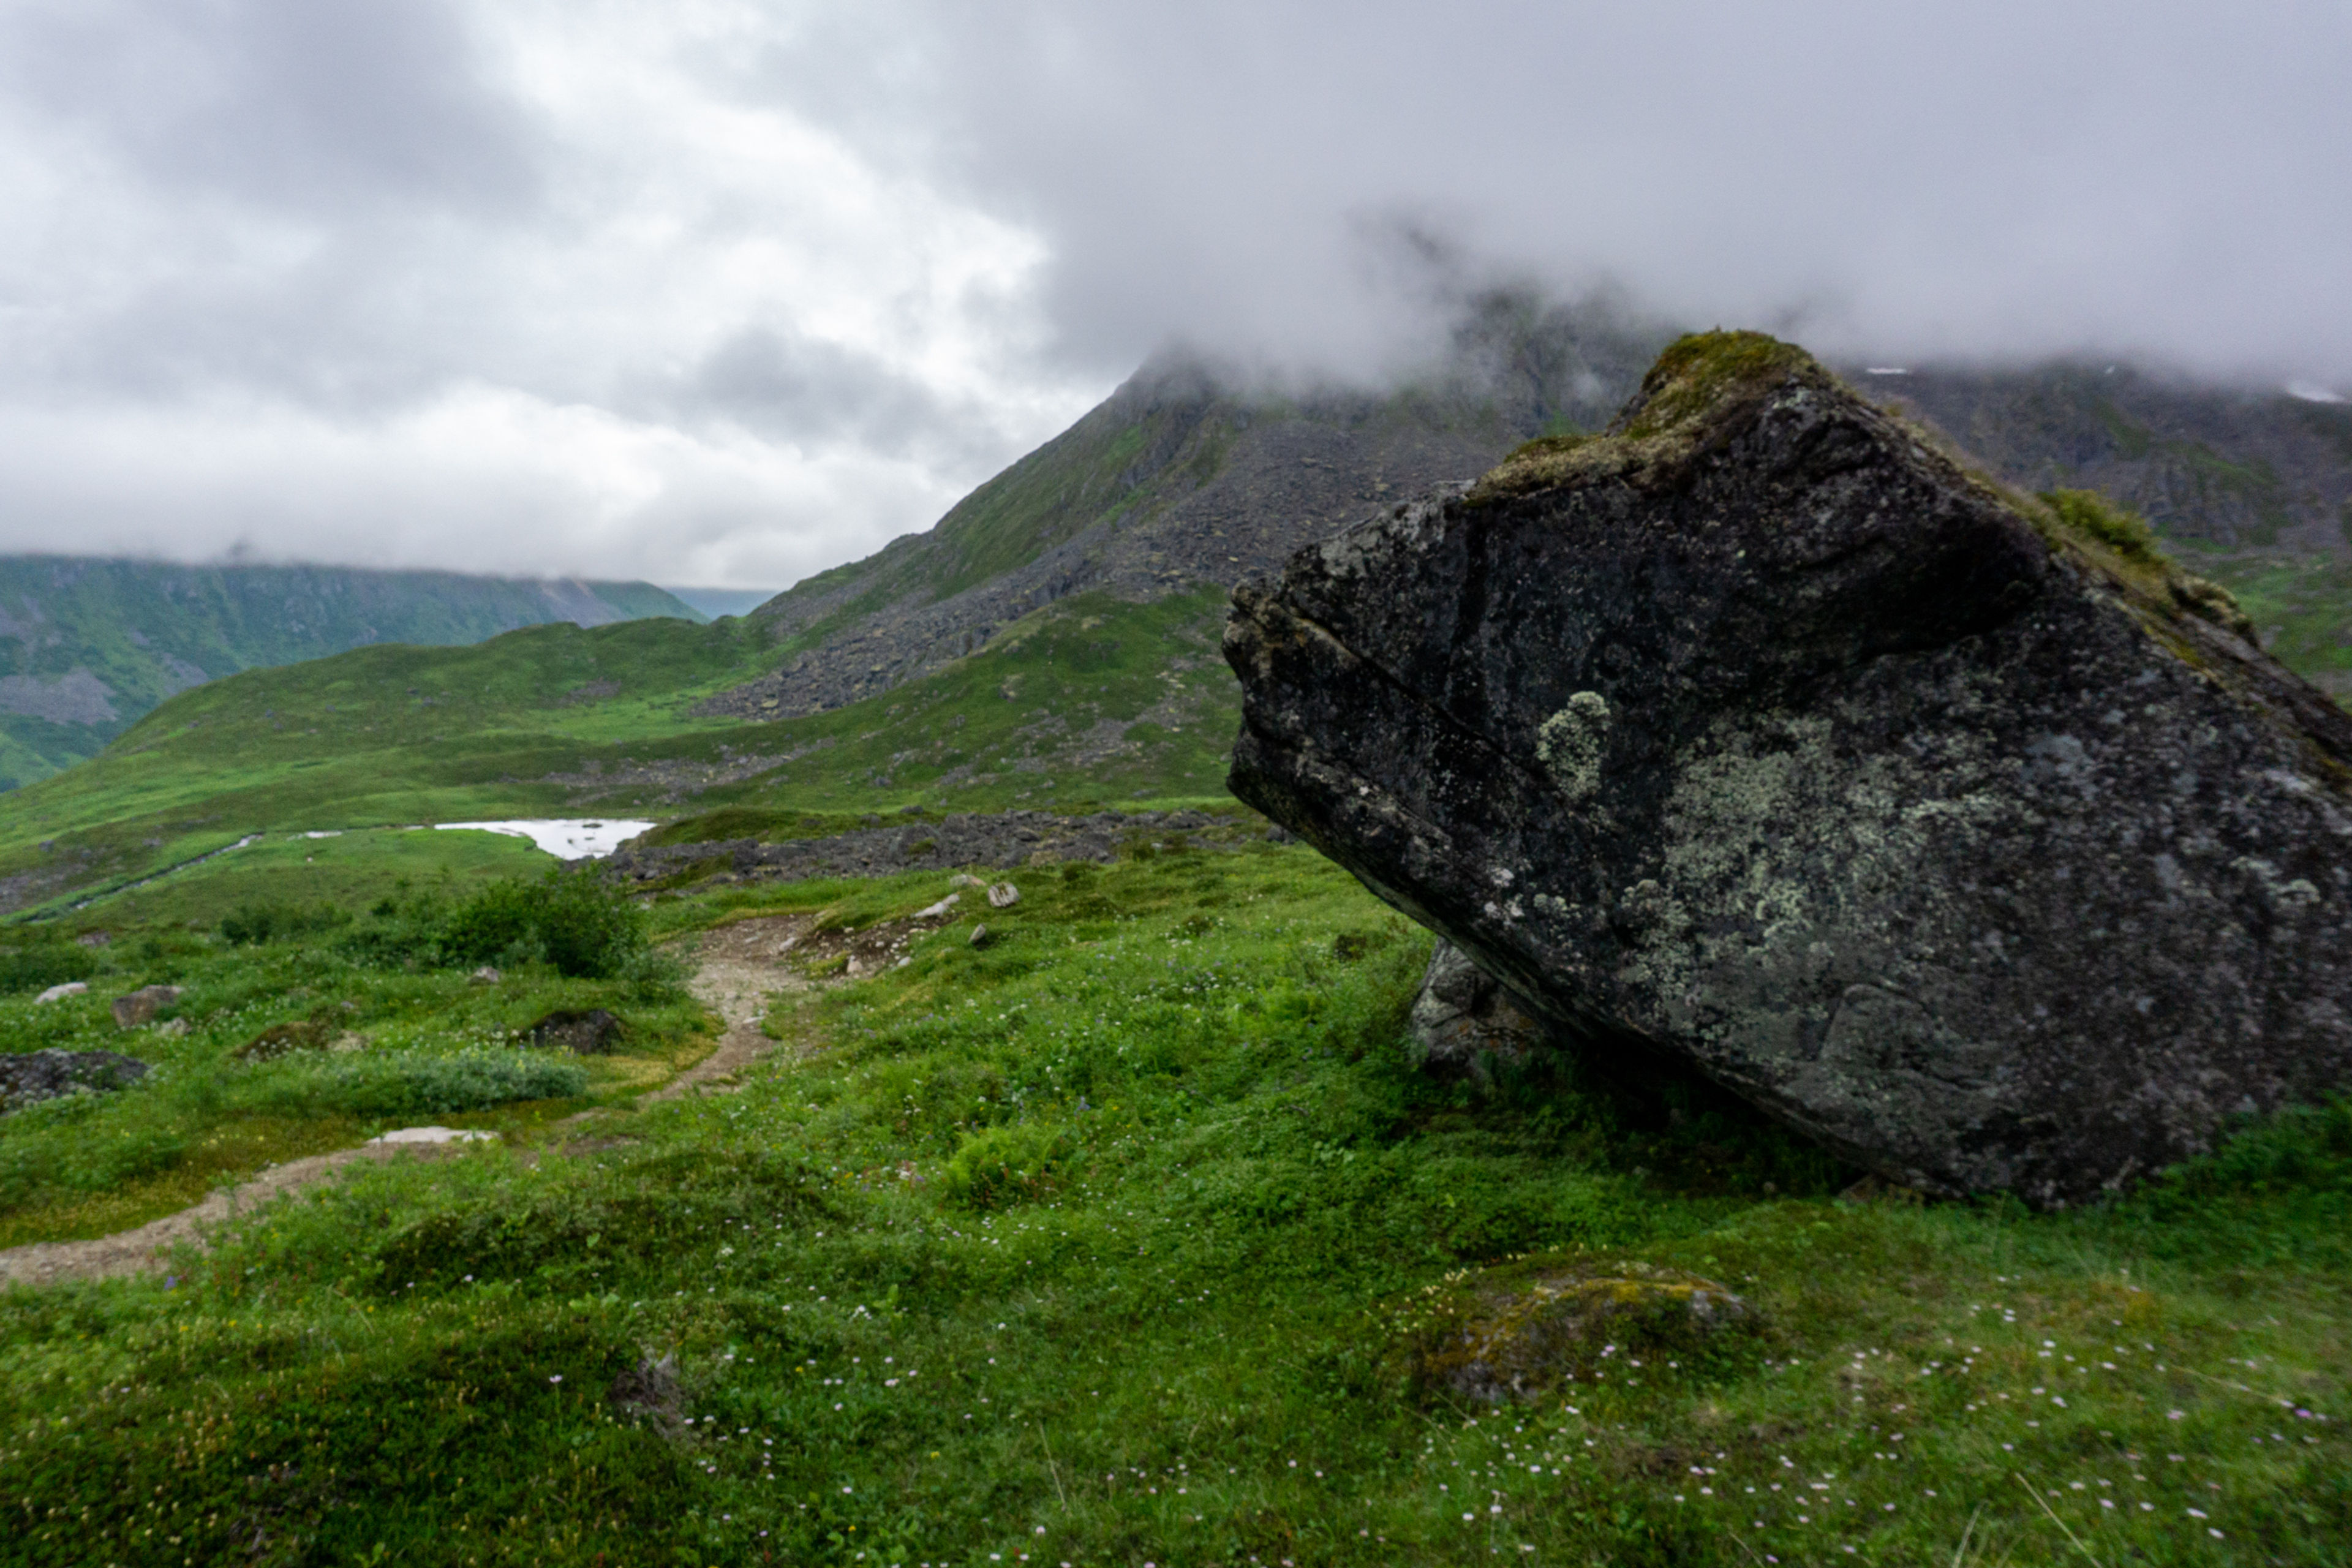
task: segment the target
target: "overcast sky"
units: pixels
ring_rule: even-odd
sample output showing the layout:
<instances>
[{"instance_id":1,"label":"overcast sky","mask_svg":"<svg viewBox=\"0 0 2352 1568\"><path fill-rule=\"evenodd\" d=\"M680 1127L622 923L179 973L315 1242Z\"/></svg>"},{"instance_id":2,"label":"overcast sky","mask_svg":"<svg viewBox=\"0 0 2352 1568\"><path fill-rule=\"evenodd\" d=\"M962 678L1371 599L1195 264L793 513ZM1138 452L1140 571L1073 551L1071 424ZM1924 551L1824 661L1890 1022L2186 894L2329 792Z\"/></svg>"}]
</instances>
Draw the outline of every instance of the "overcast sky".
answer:
<instances>
[{"instance_id":1,"label":"overcast sky","mask_svg":"<svg viewBox=\"0 0 2352 1568\"><path fill-rule=\"evenodd\" d=\"M970 486L1076 418L1159 343L1182 339L1246 363L1367 378L1412 360L1448 289L1486 278L1537 278L1566 291L1613 280L1676 321L1771 327L1822 349L1898 357L2122 353L2220 374L2352 389L2352 4L2010 3L1585 4L1580 0L1034 3L921 0L0 0L0 551L227 555L776 587L929 524ZM1433 274L1404 235L1443 236L1450 259Z\"/></svg>"}]
</instances>

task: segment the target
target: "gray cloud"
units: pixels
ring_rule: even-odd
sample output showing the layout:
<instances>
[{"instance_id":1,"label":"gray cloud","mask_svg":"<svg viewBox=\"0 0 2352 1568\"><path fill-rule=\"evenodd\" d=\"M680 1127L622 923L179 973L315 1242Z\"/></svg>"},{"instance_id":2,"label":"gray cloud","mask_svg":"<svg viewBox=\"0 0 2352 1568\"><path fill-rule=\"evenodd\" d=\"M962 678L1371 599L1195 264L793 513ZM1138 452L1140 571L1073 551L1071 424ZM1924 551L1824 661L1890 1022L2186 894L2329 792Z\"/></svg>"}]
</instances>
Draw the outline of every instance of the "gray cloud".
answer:
<instances>
[{"instance_id":1,"label":"gray cloud","mask_svg":"<svg viewBox=\"0 0 2352 1568\"><path fill-rule=\"evenodd\" d=\"M485 79L458 8L448 0L48 0L8 7L0 43L10 90L21 100L87 128L138 175L177 195L202 188L255 205L318 216L387 202L407 206L452 206L515 222L527 216L537 185L530 121L519 106Z\"/></svg>"},{"instance_id":2,"label":"gray cloud","mask_svg":"<svg viewBox=\"0 0 2352 1568\"><path fill-rule=\"evenodd\" d=\"M675 409L731 420L777 441L812 443L847 439L894 457L937 440L972 411L951 408L940 393L868 353L764 325L753 325L728 336L698 362L672 395Z\"/></svg>"},{"instance_id":3,"label":"gray cloud","mask_svg":"<svg viewBox=\"0 0 2352 1568\"><path fill-rule=\"evenodd\" d=\"M1407 212L1501 268L1574 284L1613 277L1685 320L1781 324L1843 345L2003 356L2097 345L2237 372L2352 372L2352 305L2340 282L2352 238L2352 10L2316 2L2227 12L2176 0L2057 6L2015 0L1921 7L1859 4L1560 5L1507 0L1273 7L1222 0L1177 5L924 6L928 26L949 37L927 85L954 119L952 169L981 198L1024 214L1053 238L1052 316L1087 363L1121 363L1171 325L1244 346L1272 344L1343 363L1380 357L1404 313L1395 280L1354 241L1365 219Z\"/></svg>"},{"instance_id":4,"label":"gray cloud","mask_svg":"<svg viewBox=\"0 0 2352 1568\"><path fill-rule=\"evenodd\" d=\"M1763 324L1831 351L1909 356L2100 353L2351 392L2352 10L2312 0L2227 14L2174 0L2124 4L1548 4L1527 0L1291 5L799 0L0 0L0 549L128 549L200 556L247 539L262 556L781 583L927 524L968 487L1064 425L1156 346L1176 340L1246 374L1372 380L1428 361L1472 297L1501 283L1564 296L1612 285L1635 308L1694 324Z\"/></svg>"}]
</instances>

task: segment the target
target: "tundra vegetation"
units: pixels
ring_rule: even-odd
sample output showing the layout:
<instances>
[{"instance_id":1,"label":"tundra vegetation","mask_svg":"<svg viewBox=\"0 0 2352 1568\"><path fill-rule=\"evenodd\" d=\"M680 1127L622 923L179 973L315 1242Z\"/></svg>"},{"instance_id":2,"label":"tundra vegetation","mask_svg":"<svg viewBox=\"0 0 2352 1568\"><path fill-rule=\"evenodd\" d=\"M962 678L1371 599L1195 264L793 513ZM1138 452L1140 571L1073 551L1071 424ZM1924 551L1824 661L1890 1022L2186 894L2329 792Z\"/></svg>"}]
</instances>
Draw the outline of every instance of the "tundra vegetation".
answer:
<instances>
[{"instance_id":1,"label":"tundra vegetation","mask_svg":"<svg viewBox=\"0 0 2352 1568\"><path fill-rule=\"evenodd\" d=\"M2225 1147L2112 1205L2037 1215L2004 1201L1925 1205L1874 1189L1728 1101L1685 1084L1635 1101L1558 1058L1450 1081L1421 1070L1404 1027L1428 941L1303 847L1206 851L1141 839L1117 863L1025 869L1015 906L908 924L947 890L936 874L834 884L702 885L584 918L625 928L607 975L562 973L548 931L491 918L541 902L492 871L340 895L340 918L261 919L233 877L98 949L12 932L0 1048L126 1048L157 1064L139 1085L0 1117L0 1220L11 1242L91 1236L184 1203L222 1175L423 1117L502 1133L448 1159L370 1164L247 1215L160 1277L11 1290L0 1306L0 1563L2340 1563L2352 1550L2347 1404L2352 1106L2315 1106L2240 1130ZM790 916L819 971L840 939L897 931L908 962L772 997L773 1051L734 1092L647 1105L643 1093L709 1046L711 1024L627 933L673 953L711 927ZM1669 1310L1625 1313L1520 1356L1521 1395L1489 1405L1448 1373L1467 1332L1493 1341L1539 1299L1695 1292L1694 1279L1739 1300L1712 1330ZM592 1005L626 1023L620 1055L563 1058L515 1037L543 1012ZM184 989L158 1028L116 1030L110 997L159 981ZM369 1043L239 1055L268 1028L317 1021ZM69 967L89 993L41 1005L28 988ZM496 985L470 979L493 926L508 961Z\"/></svg>"}]
</instances>

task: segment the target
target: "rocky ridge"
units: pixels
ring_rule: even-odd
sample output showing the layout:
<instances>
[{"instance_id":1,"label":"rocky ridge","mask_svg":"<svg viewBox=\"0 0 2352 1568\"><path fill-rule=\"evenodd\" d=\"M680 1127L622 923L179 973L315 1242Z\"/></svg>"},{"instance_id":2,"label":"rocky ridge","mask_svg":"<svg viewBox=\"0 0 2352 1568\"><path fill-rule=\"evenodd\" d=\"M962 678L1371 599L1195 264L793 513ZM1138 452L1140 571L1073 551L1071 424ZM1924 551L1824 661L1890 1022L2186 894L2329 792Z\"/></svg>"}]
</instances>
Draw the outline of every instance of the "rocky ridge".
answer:
<instances>
[{"instance_id":1,"label":"rocky ridge","mask_svg":"<svg viewBox=\"0 0 2352 1568\"><path fill-rule=\"evenodd\" d=\"M746 880L801 880L814 878L877 876L913 870L947 870L968 866L1013 867L1076 860L1108 862L1126 848L1181 843L1197 847L1224 847L1267 840L1265 826L1197 811L1122 813L1108 811L1080 816L1018 810L1005 813L961 813L920 817L828 837L771 842L750 837L666 846L624 846L602 864L606 872L638 883L724 875ZM1275 828L1271 837L1286 841L1289 835Z\"/></svg>"}]
</instances>

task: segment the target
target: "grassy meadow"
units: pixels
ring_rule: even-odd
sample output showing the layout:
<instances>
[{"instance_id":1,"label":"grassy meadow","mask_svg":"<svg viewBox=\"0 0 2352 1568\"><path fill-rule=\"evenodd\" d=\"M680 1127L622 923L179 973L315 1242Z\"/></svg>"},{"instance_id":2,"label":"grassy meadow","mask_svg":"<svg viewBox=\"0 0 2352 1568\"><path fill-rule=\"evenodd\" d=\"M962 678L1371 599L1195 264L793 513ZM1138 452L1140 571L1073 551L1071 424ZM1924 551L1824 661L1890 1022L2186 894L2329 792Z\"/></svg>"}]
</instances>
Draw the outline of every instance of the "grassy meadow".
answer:
<instances>
[{"instance_id":1,"label":"grassy meadow","mask_svg":"<svg viewBox=\"0 0 2352 1568\"><path fill-rule=\"evenodd\" d=\"M381 1103L313 1078L352 1058L317 1051L247 1065L233 1052L259 1028L345 1004L384 1061L546 1061L507 1037L543 1005L609 1005L641 1041L565 1094L476 1110L505 1137L446 1160L368 1166L250 1216L162 1279L16 1289L0 1300L0 1563L1119 1564L2339 1563L2352 1554L2350 1111L2334 1107L2283 1117L2114 1207L2063 1215L1847 1191L1853 1175L1717 1096L1675 1084L1636 1101L1552 1063L1474 1083L1420 1071L1403 1028L1428 940L1302 847L1209 852L1166 841L1112 865L1029 868L1019 904L929 929L907 918L947 890L940 877L680 890L642 912L659 940L740 921L797 916L817 973L842 942L898 933L907 963L774 999L775 1051L738 1092L637 1108L634 1093L692 1056L709 1026L661 978L566 979L543 966L490 988L427 956L412 970L351 936L405 917L368 913L241 947L181 924L118 931L79 1002L0 1001L5 1048L134 1042L157 1072L111 1100L0 1119L14 1237L80 1234L108 1192L209 1178L202 1139L350 1139L382 1122ZM1655 1311L1538 1345L1523 1396L1487 1405L1449 1378L1465 1331L1504 1331L1538 1287L1632 1289L1699 1279L1738 1293L1743 1309L1711 1330ZM161 978L188 986L177 1038L114 1031L104 996ZM77 1185L76 1170L145 1148L161 1163L110 1187Z\"/></svg>"},{"instance_id":2,"label":"grassy meadow","mask_svg":"<svg viewBox=\"0 0 2352 1568\"><path fill-rule=\"evenodd\" d=\"M210 683L171 699L92 762L8 795L0 824L0 903L23 914L47 913L258 834L274 835L521 816L672 816L733 805L850 815L930 809L1069 808L1223 798L1223 758L1238 719L1238 690L1216 653L1223 595L1212 590L1141 605L1079 594L1003 629L984 649L886 695L804 718L764 722L692 716L693 705L795 655L805 637L767 646L762 626L731 617L705 626L652 619L583 629L566 624L528 628L464 648L380 647Z\"/></svg>"}]
</instances>

